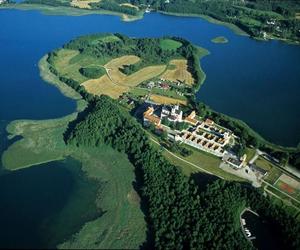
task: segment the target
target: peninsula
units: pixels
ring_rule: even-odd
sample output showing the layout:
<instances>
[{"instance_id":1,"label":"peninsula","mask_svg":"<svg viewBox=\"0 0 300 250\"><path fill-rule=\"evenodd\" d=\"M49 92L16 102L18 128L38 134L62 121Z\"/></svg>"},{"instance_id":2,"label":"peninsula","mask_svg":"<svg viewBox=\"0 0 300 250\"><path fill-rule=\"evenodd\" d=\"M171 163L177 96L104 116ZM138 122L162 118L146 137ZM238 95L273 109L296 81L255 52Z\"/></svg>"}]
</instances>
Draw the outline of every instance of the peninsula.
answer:
<instances>
[{"instance_id":1,"label":"peninsula","mask_svg":"<svg viewBox=\"0 0 300 250\"><path fill-rule=\"evenodd\" d=\"M282 244L292 249L299 247L299 224L294 216L298 213L298 179L281 167L281 161L287 161L286 152L295 155L297 149L285 149L268 143L242 122L216 112L195 100L195 94L206 77L200 66L199 59L208 54L207 50L195 46L185 39L174 37L152 38L131 38L121 34L96 34L77 38L43 57L40 63L41 74L44 79L60 88L63 93L78 101L78 112L64 118L47 121L17 121L8 127L12 137L20 134L24 138L10 146L2 158L5 168L15 169L70 156L80 161L83 169L89 177L103 179L105 186L101 193L102 199L95 201L107 211L103 216L85 224L79 232L60 244L60 248L114 248L121 247L136 248L143 244L160 249L189 247L216 248L223 247L252 249L251 242L245 238L239 223L241 214L249 207L272 225L281 236ZM217 176L220 180L204 183L197 180L204 173ZM250 182L248 176L252 176L258 189L253 189L237 182ZM278 196L281 203L288 199L293 201L292 206L284 203L278 206ZM143 203L145 221L138 207ZM129 187L134 182L134 189ZM266 198L263 191L269 194Z\"/></svg>"}]
</instances>

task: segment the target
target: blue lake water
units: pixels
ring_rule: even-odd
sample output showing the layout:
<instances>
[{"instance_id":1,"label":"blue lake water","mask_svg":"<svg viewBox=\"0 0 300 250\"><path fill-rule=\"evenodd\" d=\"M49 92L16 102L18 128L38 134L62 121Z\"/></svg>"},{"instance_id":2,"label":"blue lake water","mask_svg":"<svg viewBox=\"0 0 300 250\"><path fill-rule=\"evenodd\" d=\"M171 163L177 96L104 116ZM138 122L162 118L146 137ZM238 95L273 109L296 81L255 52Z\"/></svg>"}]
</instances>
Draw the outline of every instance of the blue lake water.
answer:
<instances>
[{"instance_id":1,"label":"blue lake water","mask_svg":"<svg viewBox=\"0 0 300 250\"><path fill-rule=\"evenodd\" d=\"M211 54L203 59L202 64L208 78L198 94L198 99L205 102L215 109L243 120L269 140L285 145L296 145L300 140L300 113L299 104L300 84L300 47L289 45L274 41L270 42L259 42L235 34L225 27L209 23L204 20L197 18L167 16L155 13L146 15L144 19L128 23L123 22L116 16L93 15L77 17L73 16L48 16L35 11L0 10L0 73L0 155L11 142L6 139L5 126L11 121L17 119L46 119L64 116L74 111L76 102L65 97L54 87L43 82L40 77L37 65L40 58L48 52L63 45L71 39L81 35L98 32L118 32L137 37L158 37L166 35L181 36L209 50ZM54 162L0 176L0 224L5 226L0 229L0 238L1 246L54 247L61 239L65 239L85 222L100 214L93 206L96 183L92 184L83 177L77 162L68 160L61 162ZM210 39L221 35L229 38L229 44L211 44ZM71 224L62 226L64 216L68 216ZM52 240L43 236L56 234ZM75 197L88 197L84 201ZM66 208L80 208L75 211ZM82 218L77 214L86 214ZM23 205L22 211L17 209Z\"/></svg>"},{"instance_id":2,"label":"blue lake water","mask_svg":"<svg viewBox=\"0 0 300 250\"><path fill-rule=\"evenodd\" d=\"M102 212L96 207L95 200L98 194L99 183L86 178L81 171L79 163L71 159L48 163L33 167L13 172L0 176L0 198L1 202L0 209L0 248L21 249L42 249L46 248L53 249L60 243L62 243L81 228L85 222L89 221L101 216Z\"/></svg>"},{"instance_id":3,"label":"blue lake water","mask_svg":"<svg viewBox=\"0 0 300 250\"><path fill-rule=\"evenodd\" d=\"M157 37L165 35L181 36L209 50L211 54L202 60L202 65L207 75L207 79L197 95L199 100L203 101L216 110L243 120L267 139L279 144L294 146L300 141L300 97L300 47L286 44L277 41L265 42L259 42L243 36L236 35L229 29L223 26L212 24L199 18L165 16L157 13L147 14L144 19L128 23L120 21L119 17L106 15L70 16L48 16L35 11L0 10L0 23L5 24L0 26L0 90L1 94L0 103L0 120L11 120L23 118L38 119L57 117L67 114L73 111L75 107L75 102L61 95L56 88L46 84L40 79L37 64L40 58L49 51L62 45L71 39L84 34L99 32L118 32L137 37ZM219 35L226 36L229 40L229 44L214 44L209 41Z\"/></svg>"}]
</instances>

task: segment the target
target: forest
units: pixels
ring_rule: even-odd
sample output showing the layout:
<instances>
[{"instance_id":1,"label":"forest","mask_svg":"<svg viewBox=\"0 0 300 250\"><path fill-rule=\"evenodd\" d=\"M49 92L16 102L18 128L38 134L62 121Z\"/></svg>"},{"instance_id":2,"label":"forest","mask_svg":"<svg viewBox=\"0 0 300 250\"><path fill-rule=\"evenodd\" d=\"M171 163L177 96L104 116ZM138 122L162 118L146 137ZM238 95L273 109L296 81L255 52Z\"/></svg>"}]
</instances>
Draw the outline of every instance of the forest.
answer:
<instances>
[{"instance_id":1,"label":"forest","mask_svg":"<svg viewBox=\"0 0 300 250\"><path fill-rule=\"evenodd\" d=\"M245 207L250 207L259 213L261 217L268 221L283 241L284 246L288 249L299 249L300 245L300 224L284 210L276 205L268 198L264 197L260 191L241 184L219 180L213 182L206 186L197 184L192 177L188 178L164 158L159 150L153 147L149 139L139 123L126 111L122 109L116 101L106 96L101 96L93 99L86 110L79 114L77 119L70 123L64 137L67 144L79 147L100 147L103 143L111 146L117 150L126 153L136 169L137 187L145 207L144 211L148 222L148 237L146 245L151 248L164 249L183 249L187 248L208 249L253 249L252 245L244 237L240 229L239 214Z\"/></svg>"}]
</instances>

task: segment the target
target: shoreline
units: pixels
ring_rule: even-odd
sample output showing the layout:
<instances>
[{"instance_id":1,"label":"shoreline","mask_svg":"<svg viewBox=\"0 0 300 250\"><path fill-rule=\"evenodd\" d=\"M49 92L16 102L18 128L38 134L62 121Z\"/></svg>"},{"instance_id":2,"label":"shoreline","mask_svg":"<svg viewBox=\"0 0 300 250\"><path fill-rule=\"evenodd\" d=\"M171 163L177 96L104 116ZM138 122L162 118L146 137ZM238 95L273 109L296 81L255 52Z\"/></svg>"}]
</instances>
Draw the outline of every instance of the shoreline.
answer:
<instances>
[{"instance_id":1,"label":"shoreline","mask_svg":"<svg viewBox=\"0 0 300 250\"><path fill-rule=\"evenodd\" d=\"M191 14L177 13L171 12L157 11L157 13L162 13L160 14L166 15L180 17L193 17L197 18L197 17L205 20L211 23L224 26L228 28L238 35L250 37L250 35L241 29L237 26L231 23L225 22L220 21L214 18L207 15L195 14Z\"/></svg>"},{"instance_id":2,"label":"shoreline","mask_svg":"<svg viewBox=\"0 0 300 250\"><path fill-rule=\"evenodd\" d=\"M59 7L47 5L39 4L24 4L20 3L18 4L8 4L0 6L0 10L3 9L8 9L6 10L12 9L24 11L30 11L35 10L45 15L51 15L66 16L64 15L73 16L81 16L97 14L98 15L111 15L120 17L121 20L125 22L130 22L142 19L143 18L143 14L136 16L131 16L120 12L116 12L107 10L92 10L76 8L71 6L70 7L64 6Z\"/></svg>"},{"instance_id":3,"label":"shoreline","mask_svg":"<svg viewBox=\"0 0 300 250\"><path fill-rule=\"evenodd\" d=\"M61 15L80 16L97 14L98 15L109 15L118 16L124 22L131 22L143 19L146 12L141 11L139 15L135 16L131 16L120 12L105 10L96 10L82 9L70 6L71 7L63 6L59 7L42 4L26 4L20 3L16 4L10 3L8 4L0 5L0 9L14 9L26 11L35 10L39 11L43 14L48 15ZM300 41L291 40L286 38L276 37L278 36L269 35L267 39L264 39L260 37L252 36L250 34L243 30L233 23L221 21L215 18L208 15L200 14L190 14L182 13L168 12L157 10L151 12L155 13L159 13L163 15L175 16L180 17L194 17L203 19L209 22L217 25L221 25L228 28L232 31L237 35L246 36L252 38L252 39L266 42L274 40L292 45L300 45Z\"/></svg>"}]
</instances>

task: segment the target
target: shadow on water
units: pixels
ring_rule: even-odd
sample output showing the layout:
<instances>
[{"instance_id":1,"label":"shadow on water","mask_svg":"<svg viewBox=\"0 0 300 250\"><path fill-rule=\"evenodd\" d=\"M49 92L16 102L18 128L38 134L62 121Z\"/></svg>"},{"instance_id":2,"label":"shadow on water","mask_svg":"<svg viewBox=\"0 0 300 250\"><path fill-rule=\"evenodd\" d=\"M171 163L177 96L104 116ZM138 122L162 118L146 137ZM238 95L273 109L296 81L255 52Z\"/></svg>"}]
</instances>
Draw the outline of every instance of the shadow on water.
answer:
<instances>
[{"instance_id":1,"label":"shadow on water","mask_svg":"<svg viewBox=\"0 0 300 250\"><path fill-rule=\"evenodd\" d=\"M100 209L96 207L95 201L98 195L100 186L98 182L87 179L81 170L79 163L71 158L63 161L53 162L17 171L11 172L0 177L0 199L1 203L0 208L0 248L53 248L66 240L80 229L85 222L98 218L102 213Z\"/></svg>"},{"instance_id":2,"label":"shadow on water","mask_svg":"<svg viewBox=\"0 0 300 250\"><path fill-rule=\"evenodd\" d=\"M269 222L258 216L249 211L245 211L242 216L242 219L244 219L246 223L244 227L248 229L251 234L252 238L254 235L255 239L251 241L256 248L260 250L269 250L267 249L277 250L284 249L284 244L281 239L280 237L280 233L275 230L276 227L273 227Z\"/></svg>"}]
</instances>

